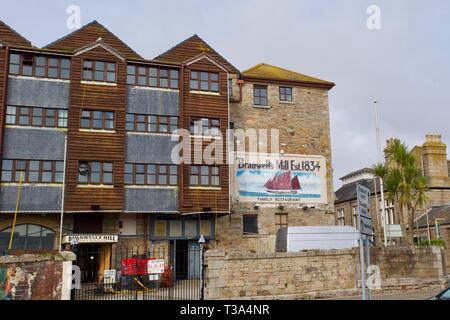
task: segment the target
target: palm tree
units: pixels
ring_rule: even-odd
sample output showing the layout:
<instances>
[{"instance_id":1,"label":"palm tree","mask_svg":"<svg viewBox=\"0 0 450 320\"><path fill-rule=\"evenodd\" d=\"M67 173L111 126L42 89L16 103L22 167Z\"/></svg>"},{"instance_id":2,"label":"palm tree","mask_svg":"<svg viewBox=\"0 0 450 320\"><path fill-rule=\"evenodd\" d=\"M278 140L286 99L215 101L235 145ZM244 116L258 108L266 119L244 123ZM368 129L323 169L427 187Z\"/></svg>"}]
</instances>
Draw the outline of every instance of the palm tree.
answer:
<instances>
[{"instance_id":1,"label":"palm tree","mask_svg":"<svg viewBox=\"0 0 450 320\"><path fill-rule=\"evenodd\" d=\"M416 160L406 145L398 139L392 139L385 150L385 154L387 159L387 163L374 165L375 175L384 179L385 183L385 190L389 199L393 201L397 211L401 213L407 212L407 221L405 221L408 227L408 240L411 245L414 245L414 222L417 211L424 207L428 201L426 192L428 188L426 179L417 164Z\"/></svg>"}]
</instances>

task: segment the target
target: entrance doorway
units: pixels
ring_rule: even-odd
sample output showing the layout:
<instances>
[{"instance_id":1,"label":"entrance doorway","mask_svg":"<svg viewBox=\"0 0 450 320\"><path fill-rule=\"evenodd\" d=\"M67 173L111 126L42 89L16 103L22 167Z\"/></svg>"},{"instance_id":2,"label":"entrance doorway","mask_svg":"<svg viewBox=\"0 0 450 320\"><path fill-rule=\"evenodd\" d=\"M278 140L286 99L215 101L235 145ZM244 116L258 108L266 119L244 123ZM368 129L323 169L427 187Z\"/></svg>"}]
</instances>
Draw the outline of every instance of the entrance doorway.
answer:
<instances>
[{"instance_id":1,"label":"entrance doorway","mask_svg":"<svg viewBox=\"0 0 450 320\"><path fill-rule=\"evenodd\" d=\"M101 246L97 244L84 244L78 246L77 251L77 265L79 266L81 273L81 283L91 283L98 282L99 278L99 273L101 253Z\"/></svg>"},{"instance_id":2,"label":"entrance doorway","mask_svg":"<svg viewBox=\"0 0 450 320\"><path fill-rule=\"evenodd\" d=\"M182 280L191 279L198 279L200 275L200 247L197 241L179 240L173 241L174 249L174 257L175 273L176 279Z\"/></svg>"}]
</instances>

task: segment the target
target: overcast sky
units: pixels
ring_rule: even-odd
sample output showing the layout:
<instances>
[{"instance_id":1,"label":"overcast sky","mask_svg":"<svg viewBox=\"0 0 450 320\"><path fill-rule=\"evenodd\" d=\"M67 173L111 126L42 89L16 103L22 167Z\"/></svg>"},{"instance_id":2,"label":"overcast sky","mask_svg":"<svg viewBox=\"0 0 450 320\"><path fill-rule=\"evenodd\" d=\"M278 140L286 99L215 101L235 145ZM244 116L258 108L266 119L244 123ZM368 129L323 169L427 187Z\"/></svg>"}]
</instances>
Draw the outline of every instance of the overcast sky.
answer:
<instances>
[{"instance_id":1,"label":"overcast sky","mask_svg":"<svg viewBox=\"0 0 450 320\"><path fill-rule=\"evenodd\" d=\"M268 63L335 82L337 86L330 92L330 103L335 189L340 186L339 178L349 172L373 164L377 160L373 104L374 99L379 101L380 124L383 144L388 137L399 137L411 146L424 142L426 132L442 134L446 143L450 142L450 16L450 2L446 0L334 0L242 0L214 1L210 0L158 1L141 0L115 1L81 1L73 0L1 1L0 18L36 45L43 46L70 32L66 27L67 7L74 4L81 8L82 25L97 19L145 58L152 58L193 34L198 34L241 71L261 62ZM381 8L381 30L369 30L366 25L368 6L375 4Z\"/></svg>"}]
</instances>

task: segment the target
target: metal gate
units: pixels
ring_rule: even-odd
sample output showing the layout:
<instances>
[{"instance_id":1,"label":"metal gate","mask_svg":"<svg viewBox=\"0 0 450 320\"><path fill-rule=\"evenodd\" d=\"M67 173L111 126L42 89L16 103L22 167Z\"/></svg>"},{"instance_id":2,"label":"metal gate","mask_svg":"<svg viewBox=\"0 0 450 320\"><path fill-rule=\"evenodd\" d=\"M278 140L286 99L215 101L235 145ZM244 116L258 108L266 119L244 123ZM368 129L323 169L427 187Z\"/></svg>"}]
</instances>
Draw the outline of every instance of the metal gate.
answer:
<instances>
[{"instance_id":1,"label":"metal gate","mask_svg":"<svg viewBox=\"0 0 450 320\"><path fill-rule=\"evenodd\" d=\"M200 300L202 295L201 291L203 283L200 278L203 273L200 269L202 256L200 247L191 245L179 248L150 250L145 251L138 248L125 248L121 247L111 248L92 245L76 248L77 260L75 264L80 270L78 283L72 291L71 296L73 300Z\"/></svg>"}]
</instances>

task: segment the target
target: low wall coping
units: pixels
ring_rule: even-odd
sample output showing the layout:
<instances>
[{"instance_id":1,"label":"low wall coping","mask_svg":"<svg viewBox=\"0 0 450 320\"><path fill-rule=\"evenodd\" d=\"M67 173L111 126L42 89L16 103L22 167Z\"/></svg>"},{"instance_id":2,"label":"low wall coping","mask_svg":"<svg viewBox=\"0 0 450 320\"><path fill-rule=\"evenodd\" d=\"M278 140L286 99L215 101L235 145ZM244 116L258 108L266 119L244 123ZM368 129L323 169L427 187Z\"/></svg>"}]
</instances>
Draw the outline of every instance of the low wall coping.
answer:
<instances>
[{"instance_id":1,"label":"low wall coping","mask_svg":"<svg viewBox=\"0 0 450 320\"><path fill-rule=\"evenodd\" d=\"M38 262L45 261L76 261L76 255L72 252L62 252L60 253L26 254L18 256L0 256L0 264L28 263Z\"/></svg>"}]
</instances>

